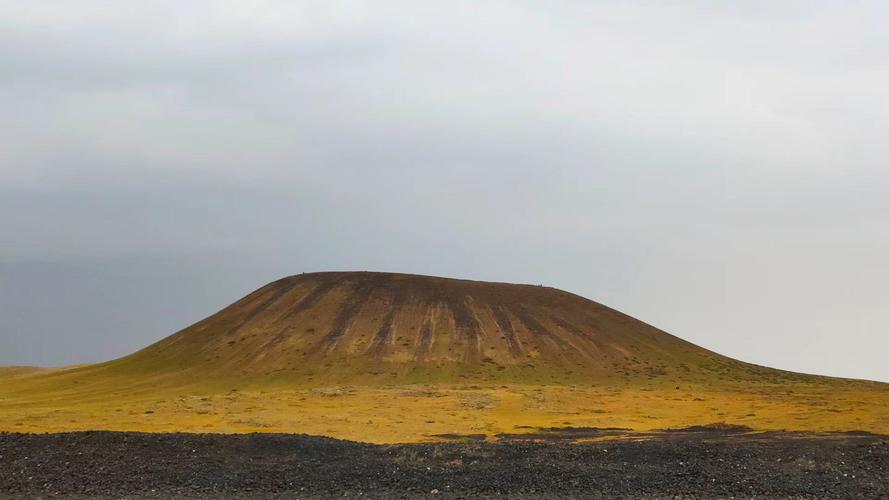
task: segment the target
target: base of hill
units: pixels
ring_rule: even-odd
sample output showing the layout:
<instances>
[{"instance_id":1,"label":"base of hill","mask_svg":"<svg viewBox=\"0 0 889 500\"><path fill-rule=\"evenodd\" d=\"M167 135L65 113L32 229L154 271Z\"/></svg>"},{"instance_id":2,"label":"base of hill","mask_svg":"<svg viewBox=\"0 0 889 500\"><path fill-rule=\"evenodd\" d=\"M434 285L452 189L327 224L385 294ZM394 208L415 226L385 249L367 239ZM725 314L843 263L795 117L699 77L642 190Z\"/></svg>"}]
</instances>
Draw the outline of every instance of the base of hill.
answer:
<instances>
[{"instance_id":1,"label":"base of hill","mask_svg":"<svg viewBox=\"0 0 889 500\"><path fill-rule=\"evenodd\" d=\"M364 496L391 498L463 498L467 497L538 498L673 498L751 497L764 498L884 498L889 496L889 437L865 433L750 433L736 426L710 426L635 435L614 436L612 440L576 443L564 438L572 433L592 430L548 429L537 441L506 439L493 443L454 436L459 442L394 445L373 445L305 435L263 434L234 435L214 434L159 434L116 432L87 432L52 434L0 433L0 497L133 498L322 498Z\"/></svg>"}]
</instances>

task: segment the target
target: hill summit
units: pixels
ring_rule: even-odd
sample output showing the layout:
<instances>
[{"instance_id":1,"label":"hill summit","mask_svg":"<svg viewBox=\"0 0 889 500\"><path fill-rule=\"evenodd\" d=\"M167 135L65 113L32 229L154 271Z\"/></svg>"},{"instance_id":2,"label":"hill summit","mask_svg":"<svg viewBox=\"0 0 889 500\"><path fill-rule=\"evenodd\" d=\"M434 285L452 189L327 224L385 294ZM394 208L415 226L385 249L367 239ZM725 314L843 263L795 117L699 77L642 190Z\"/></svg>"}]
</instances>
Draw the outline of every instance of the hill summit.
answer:
<instances>
[{"instance_id":1,"label":"hill summit","mask_svg":"<svg viewBox=\"0 0 889 500\"><path fill-rule=\"evenodd\" d=\"M360 272L333 272L296 275L272 282L213 315L133 355L110 363L109 368L143 371L193 371L202 376L219 373L247 378L270 377L297 384L329 382L357 384L372 383L454 382L465 380L548 383L610 378L688 378L728 370L730 366L750 375L757 372L757 368L712 353L591 300L550 287L472 281L403 274Z\"/></svg>"}]
</instances>

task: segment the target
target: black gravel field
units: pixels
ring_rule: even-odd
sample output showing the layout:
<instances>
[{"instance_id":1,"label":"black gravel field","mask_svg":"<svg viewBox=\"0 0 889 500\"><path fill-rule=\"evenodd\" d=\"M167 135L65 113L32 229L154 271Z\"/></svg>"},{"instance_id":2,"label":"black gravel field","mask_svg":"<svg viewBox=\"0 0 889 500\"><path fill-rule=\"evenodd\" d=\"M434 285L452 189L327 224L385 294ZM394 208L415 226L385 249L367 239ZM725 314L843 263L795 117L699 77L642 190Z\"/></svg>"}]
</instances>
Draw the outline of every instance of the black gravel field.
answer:
<instances>
[{"instance_id":1,"label":"black gravel field","mask_svg":"<svg viewBox=\"0 0 889 500\"><path fill-rule=\"evenodd\" d=\"M337 498L363 496L375 498L464 498L468 497L537 498L889 498L889 437L853 433L821 435L787 433L739 434L712 432L672 432L597 443L547 442L466 442L377 446L302 435L218 435L87 432L39 435L0 433L0 498Z\"/></svg>"}]
</instances>

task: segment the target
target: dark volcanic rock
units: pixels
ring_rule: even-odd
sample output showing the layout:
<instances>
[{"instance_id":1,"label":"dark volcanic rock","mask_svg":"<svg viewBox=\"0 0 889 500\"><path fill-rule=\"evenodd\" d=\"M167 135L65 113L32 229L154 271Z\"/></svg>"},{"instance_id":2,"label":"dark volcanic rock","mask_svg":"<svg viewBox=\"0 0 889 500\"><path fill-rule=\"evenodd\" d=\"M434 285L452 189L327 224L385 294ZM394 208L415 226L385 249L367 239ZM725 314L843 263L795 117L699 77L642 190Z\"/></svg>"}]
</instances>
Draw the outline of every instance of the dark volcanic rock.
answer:
<instances>
[{"instance_id":1,"label":"dark volcanic rock","mask_svg":"<svg viewBox=\"0 0 889 500\"><path fill-rule=\"evenodd\" d=\"M841 434L822 436L775 433L759 437L701 435L592 443L453 443L379 446L298 435L217 435L87 432L43 435L0 434L0 497L63 497L254 498L296 497L305 498L358 496L410 498L421 497L653 497L886 498L889 494L889 446L883 436Z\"/></svg>"}]
</instances>

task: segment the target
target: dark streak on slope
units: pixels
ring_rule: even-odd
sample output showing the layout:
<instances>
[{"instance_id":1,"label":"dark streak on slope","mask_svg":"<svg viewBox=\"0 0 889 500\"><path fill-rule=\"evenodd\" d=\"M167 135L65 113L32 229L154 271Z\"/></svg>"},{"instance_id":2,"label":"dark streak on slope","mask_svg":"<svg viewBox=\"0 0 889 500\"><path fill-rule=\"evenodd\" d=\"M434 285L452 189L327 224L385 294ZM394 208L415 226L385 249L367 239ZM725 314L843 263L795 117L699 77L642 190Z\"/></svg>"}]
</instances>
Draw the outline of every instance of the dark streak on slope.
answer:
<instances>
[{"instance_id":1,"label":"dark streak on slope","mask_svg":"<svg viewBox=\"0 0 889 500\"><path fill-rule=\"evenodd\" d=\"M391 302L390 309L385 316L381 325L371 342L368 352L373 355L380 356L384 355L391 341L394 331L394 321L405 302L406 290L402 287L397 287L390 290L391 296ZM390 284L385 281L381 281L378 285L386 287Z\"/></svg>"},{"instance_id":2,"label":"dark streak on slope","mask_svg":"<svg viewBox=\"0 0 889 500\"><path fill-rule=\"evenodd\" d=\"M419 362L423 362L430 351L432 340L433 318L431 313L424 322L420 329L417 348L415 355L415 360Z\"/></svg>"},{"instance_id":3,"label":"dark streak on slope","mask_svg":"<svg viewBox=\"0 0 889 500\"><path fill-rule=\"evenodd\" d=\"M336 282L333 280L326 280L320 282L313 290L306 295L292 308L283 316L278 321L283 321L308 309L313 306L318 302L335 286Z\"/></svg>"},{"instance_id":4,"label":"dark streak on slope","mask_svg":"<svg viewBox=\"0 0 889 500\"><path fill-rule=\"evenodd\" d=\"M555 344L563 350L568 349L579 351L577 348L551 332L521 306L512 310L522 323L527 327L529 331Z\"/></svg>"},{"instance_id":5,"label":"dark streak on slope","mask_svg":"<svg viewBox=\"0 0 889 500\"><path fill-rule=\"evenodd\" d=\"M570 333L587 341L594 345L596 348L601 350L602 346L600 344L594 337L594 336L584 331L575 325L565 320L554 315L550 315L549 319L558 326L564 329Z\"/></svg>"},{"instance_id":6,"label":"dark streak on slope","mask_svg":"<svg viewBox=\"0 0 889 500\"><path fill-rule=\"evenodd\" d=\"M356 284L351 295L346 299L339 312L330 331L322 338L314 348L313 351L318 352L328 352L334 348L340 338L345 333L353 318L357 315L368 300L372 292L379 283L372 281L364 281Z\"/></svg>"},{"instance_id":7,"label":"dark streak on slope","mask_svg":"<svg viewBox=\"0 0 889 500\"><path fill-rule=\"evenodd\" d=\"M480 333L480 326L475 316L462 297L448 297L448 305L454 319L457 332L463 335L466 341L466 348L464 360L468 362L476 362L480 361L479 345Z\"/></svg>"},{"instance_id":8,"label":"dark streak on slope","mask_svg":"<svg viewBox=\"0 0 889 500\"><path fill-rule=\"evenodd\" d=\"M384 318L379 330L374 337L368 350L370 354L377 356L382 356L385 352L391 340L393 332L393 325L395 317L402 306L398 303L394 303Z\"/></svg>"},{"instance_id":9,"label":"dark streak on slope","mask_svg":"<svg viewBox=\"0 0 889 500\"><path fill-rule=\"evenodd\" d=\"M506 312L501 305L492 305L490 308L497 324L504 336L510 353L515 358L521 357L522 351L517 339L511 322Z\"/></svg>"},{"instance_id":10,"label":"dark streak on slope","mask_svg":"<svg viewBox=\"0 0 889 500\"><path fill-rule=\"evenodd\" d=\"M279 322L296 315L310 308L322 299L336 284L332 281L323 281L299 300L299 302L277 321ZM272 349L276 347L289 337L296 328L292 325L288 325L281 329L269 342L264 345L264 349Z\"/></svg>"},{"instance_id":11,"label":"dark streak on slope","mask_svg":"<svg viewBox=\"0 0 889 500\"><path fill-rule=\"evenodd\" d=\"M274 289L271 296L254 308L248 313L234 326L225 333L225 336L230 336L237 332L246 324L268 308L294 287L293 283L287 283L286 280L279 280L271 285Z\"/></svg>"}]
</instances>

